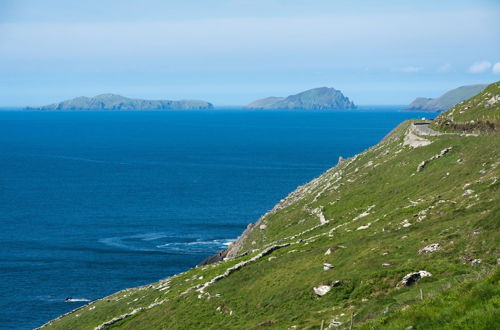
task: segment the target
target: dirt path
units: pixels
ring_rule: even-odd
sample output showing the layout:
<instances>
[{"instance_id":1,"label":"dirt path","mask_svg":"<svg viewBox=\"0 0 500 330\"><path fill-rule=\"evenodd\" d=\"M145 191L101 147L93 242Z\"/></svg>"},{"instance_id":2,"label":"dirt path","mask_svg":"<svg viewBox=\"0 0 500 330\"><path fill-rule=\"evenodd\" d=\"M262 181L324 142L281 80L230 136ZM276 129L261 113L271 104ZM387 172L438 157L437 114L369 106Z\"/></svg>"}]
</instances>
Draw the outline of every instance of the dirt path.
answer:
<instances>
[{"instance_id":1,"label":"dirt path","mask_svg":"<svg viewBox=\"0 0 500 330\"><path fill-rule=\"evenodd\" d=\"M414 133L419 135L436 136L442 135L443 134L434 130L429 127L430 123L428 122L426 123L422 123L412 124L412 127L411 127L414 131Z\"/></svg>"},{"instance_id":2,"label":"dirt path","mask_svg":"<svg viewBox=\"0 0 500 330\"><path fill-rule=\"evenodd\" d=\"M412 123L409 128L404 138L403 145L413 147L413 148L422 147L428 145L433 142L421 136L437 136L443 134L428 127L430 123L426 122L427 123Z\"/></svg>"}]
</instances>

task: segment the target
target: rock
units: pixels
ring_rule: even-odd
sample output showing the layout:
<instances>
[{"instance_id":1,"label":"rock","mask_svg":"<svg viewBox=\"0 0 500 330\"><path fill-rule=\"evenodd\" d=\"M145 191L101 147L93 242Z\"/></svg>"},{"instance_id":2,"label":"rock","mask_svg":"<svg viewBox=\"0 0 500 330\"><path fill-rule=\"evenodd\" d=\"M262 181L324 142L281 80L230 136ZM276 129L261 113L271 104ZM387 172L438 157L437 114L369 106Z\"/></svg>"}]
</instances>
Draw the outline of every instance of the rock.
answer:
<instances>
[{"instance_id":1,"label":"rock","mask_svg":"<svg viewBox=\"0 0 500 330\"><path fill-rule=\"evenodd\" d=\"M423 161L419 164L417 168L417 172L419 172L423 170L427 163L427 161L423 160L425 161Z\"/></svg>"},{"instance_id":2,"label":"rock","mask_svg":"<svg viewBox=\"0 0 500 330\"><path fill-rule=\"evenodd\" d=\"M275 259L277 258L275 256L272 256L268 258L268 261L273 261L271 260Z\"/></svg>"},{"instance_id":3,"label":"rock","mask_svg":"<svg viewBox=\"0 0 500 330\"><path fill-rule=\"evenodd\" d=\"M437 159L442 157L454 149L452 147L448 147L444 149L438 154L433 156L427 160L422 161L418 166L417 168L417 172L421 172L429 162Z\"/></svg>"},{"instance_id":4,"label":"rock","mask_svg":"<svg viewBox=\"0 0 500 330\"><path fill-rule=\"evenodd\" d=\"M223 260L227 256L228 250L223 250L212 256L208 257L198 264L197 266L202 266L215 263Z\"/></svg>"},{"instance_id":5,"label":"rock","mask_svg":"<svg viewBox=\"0 0 500 330\"><path fill-rule=\"evenodd\" d=\"M333 265L328 263L324 263L323 266L323 270L326 271L331 269L335 267Z\"/></svg>"},{"instance_id":6,"label":"rock","mask_svg":"<svg viewBox=\"0 0 500 330\"><path fill-rule=\"evenodd\" d=\"M319 296L323 296L331 290L331 286L325 285L321 285L317 287L314 287L313 289L314 293Z\"/></svg>"},{"instance_id":7,"label":"rock","mask_svg":"<svg viewBox=\"0 0 500 330\"><path fill-rule=\"evenodd\" d=\"M267 225L266 224L262 224L258 227L262 230L263 230L267 228Z\"/></svg>"},{"instance_id":8,"label":"rock","mask_svg":"<svg viewBox=\"0 0 500 330\"><path fill-rule=\"evenodd\" d=\"M463 195L469 195L474 193L474 190L470 189L466 189L468 190L465 190Z\"/></svg>"},{"instance_id":9,"label":"rock","mask_svg":"<svg viewBox=\"0 0 500 330\"><path fill-rule=\"evenodd\" d=\"M328 328L340 327L342 324L342 322L334 320L332 320L328 326Z\"/></svg>"},{"instance_id":10,"label":"rock","mask_svg":"<svg viewBox=\"0 0 500 330\"><path fill-rule=\"evenodd\" d=\"M471 262L472 265L478 265L482 263L482 259L473 259Z\"/></svg>"},{"instance_id":11,"label":"rock","mask_svg":"<svg viewBox=\"0 0 500 330\"><path fill-rule=\"evenodd\" d=\"M420 270L420 271L412 273L410 273L404 276L402 280L398 283L396 287L399 288L412 285L422 278L425 277L429 277L433 275L431 273L424 270Z\"/></svg>"},{"instance_id":12,"label":"rock","mask_svg":"<svg viewBox=\"0 0 500 330\"><path fill-rule=\"evenodd\" d=\"M402 227L406 227L404 228L411 226L411 223L406 219L401 222Z\"/></svg>"},{"instance_id":13,"label":"rock","mask_svg":"<svg viewBox=\"0 0 500 330\"><path fill-rule=\"evenodd\" d=\"M440 249L440 244L436 243L434 243L427 246L426 246L418 251L419 254L427 253L431 253Z\"/></svg>"},{"instance_id":14,"label":"rock","mask_svg":"<svg viewBox=\"0 0 500 330\"><path fill-rule=\"evenodd\" d=\"M370 227L371 223L366 224L368 225L363 225L358 227L356 230L362 230L366 229Z\"/></svg>"},{"instance_id":15,"label":"rock","mask_svg":"<svg viewBox=\"0 0 500 330\"><path fill-rule=\"evenodd\" d=\"M382 266L385 267L389 267L392 265L389 263L383 263Z\"/></svg>"},{"instance_id":16,"label":"rock","mask_svg":"<svg viewBox=\"0 0 500 330\"><path fill-rule=\"evenodd\" d=\"M331 250L330 248L328 249L327 250L324 254L325 255L330 255L332 251Z\"/></svg>"}]
</instances>

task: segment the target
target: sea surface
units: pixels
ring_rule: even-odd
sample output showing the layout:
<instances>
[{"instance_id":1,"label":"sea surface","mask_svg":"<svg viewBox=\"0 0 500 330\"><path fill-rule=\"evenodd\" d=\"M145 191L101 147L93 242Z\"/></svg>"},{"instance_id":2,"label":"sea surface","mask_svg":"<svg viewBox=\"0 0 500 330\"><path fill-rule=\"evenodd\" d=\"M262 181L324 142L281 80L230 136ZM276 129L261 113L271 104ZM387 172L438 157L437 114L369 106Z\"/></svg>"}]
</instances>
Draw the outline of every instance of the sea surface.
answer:
<instances>
[{"instance_id":1,"label":"sea surface","mask_svg":"<svg viewBox=\"0 0 500 330\"><path fill-rule=\"evenodd\" d=\"M86 303L125 288L146 284L188 269L206 257L222 249L239 235L249 222L253 222L299 185L306 183L337 163L339 156L350 157L375 144L403 120L430 115L397 111L400 107L379 107L363 107L356 111L250 111L230 109L208 111L120 112L52 112L0 111L0 329L30 329ZM72 302L64 302L67 297L73 297Z\"/></svg>"}]
</instances>

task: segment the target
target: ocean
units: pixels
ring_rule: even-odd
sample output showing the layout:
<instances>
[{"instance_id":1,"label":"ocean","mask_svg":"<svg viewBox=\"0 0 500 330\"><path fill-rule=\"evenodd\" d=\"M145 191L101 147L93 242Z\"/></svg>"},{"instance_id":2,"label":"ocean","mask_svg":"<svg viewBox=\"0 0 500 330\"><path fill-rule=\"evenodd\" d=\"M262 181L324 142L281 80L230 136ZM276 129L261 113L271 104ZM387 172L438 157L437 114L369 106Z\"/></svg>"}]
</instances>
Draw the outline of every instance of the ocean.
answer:
<instances>
[{"instance_id":1,"label":"ocean","mask_svg":"<svg viewBox=\"0 0 500 330\"><path fill-rule=\"evenodd\" d=\"M249 222L253 222L299 185L306 183L337 163L339 156L350 157L375 144L404 119L425 117L430 114L400 112L400 107L378 107L349 111L252 111L229 109L208 111L118 112L54 112L0 111L0 329L30 329L86 303L122 289L150 283L189 269L206 257L222 249L242 232Z\"/></svg>"}]
</instances>

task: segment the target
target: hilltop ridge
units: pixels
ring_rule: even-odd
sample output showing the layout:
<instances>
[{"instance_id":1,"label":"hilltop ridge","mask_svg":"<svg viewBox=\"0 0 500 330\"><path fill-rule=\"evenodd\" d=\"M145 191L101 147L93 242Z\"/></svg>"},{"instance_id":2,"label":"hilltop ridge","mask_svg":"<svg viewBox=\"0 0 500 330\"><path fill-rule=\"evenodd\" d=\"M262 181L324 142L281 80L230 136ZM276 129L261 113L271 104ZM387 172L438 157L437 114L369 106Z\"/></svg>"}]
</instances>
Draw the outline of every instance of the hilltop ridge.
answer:
<instances>
[{"instance_id":1,"label":"hilltop ridge","mask_svg":"<svg viewBox=\"0 0 500 330\"><path fill-rule=\"evenodd\" d=\"M487 84L476 84L474 85L468 85L459 87L451 90L445 93L437 98L431 98L419 97L417 98L404 109L410 111L439 112L445 111L449 109L459 103L476 95L486 88Z\"/></svg>"},{"instance_id":2,"label":"hilltop ridge","mask_svg":"<svg viewBox=\"0 0 500 330\"><path fill-rule=\"evenodd\" d=\"M167 327L171 329L249 329L261 328L282 329L344 329L495 328L500 316L498 308L500 272L499 198L500 135L497 128L477 126L466 132L461 126L445 125L442 120L453 118L454 123L496 119L500 114L500 82L496 82L473 98L451 109L431 124L417 120L403 122L376 145L349 159L344 160L314 180L297 188L255 223L249 225L242 235L229 249L224 260L196 268L147 286L125 290L91 303L48 323L44 327L58 329L151 329Z\"/></svg>"}]
</instances>

